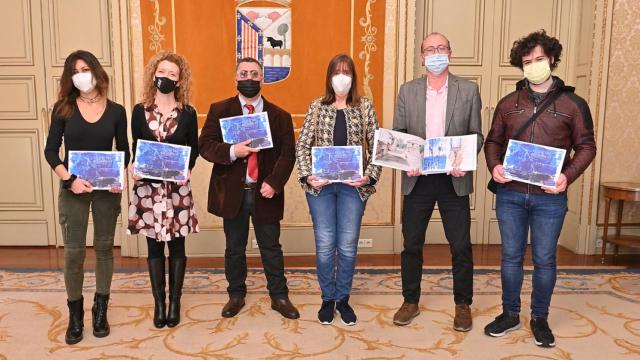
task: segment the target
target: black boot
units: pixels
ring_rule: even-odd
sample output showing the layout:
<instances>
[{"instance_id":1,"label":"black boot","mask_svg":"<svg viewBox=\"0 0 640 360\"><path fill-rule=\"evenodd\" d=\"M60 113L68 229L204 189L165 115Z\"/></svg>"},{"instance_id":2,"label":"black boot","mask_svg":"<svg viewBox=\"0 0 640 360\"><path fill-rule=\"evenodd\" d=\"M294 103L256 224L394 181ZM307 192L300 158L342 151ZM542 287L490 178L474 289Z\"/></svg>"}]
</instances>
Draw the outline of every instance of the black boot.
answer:
<instances>
[{"instance_id":1,"label":"black boot","mask_svg":"<svg viewBox=\"0 0 640 360\"><path fill-rule=\"evenodd\" d=\"M109 298L109 294L101 294L95 293L94 298L94 303L92 309L92 318L93 332L94 336L100 338L108 336L110 332L110 329L107 318L107 314Z\"/></svg>"},{"instance_id":2,"label":"black boot","mask_svg":"<svg viewBox=\"0 0 640 360\"><path fill-rule=\"evenodd\" d=\"M150 279L154 301L154 314L153 323L156 328L163 328L166 324L166 298L165 287L166 283L165 278L165 260L163 256L162 258L153 258L147 260Z\"/></svg>"},{"instance_id":3,"label":"black boot","mask_svg":"<svg viewBox=\"0 0 640 360\"><path fill-rule=\"evenodd\" d=\"M167 327L174 327L180 323L180 299L182 294L182 290L187 258L186 257L180 258L173 258L169 257L169 306L167 316Z\"/></svg>"},{"instance_id":4,"label":"black boot","mask_svg":"<svg viewBox=\"0 0 640 360\"><path fill-rule=\"evenodd\" d=\"M75 344L81 341L83 337L83 325L84 327L83 319L84 315L83 302L83 296L79 299L74 301L67 301L69 312L69 321L65 336L65 342L70 345Z\"/></svg>"}]
</instances>

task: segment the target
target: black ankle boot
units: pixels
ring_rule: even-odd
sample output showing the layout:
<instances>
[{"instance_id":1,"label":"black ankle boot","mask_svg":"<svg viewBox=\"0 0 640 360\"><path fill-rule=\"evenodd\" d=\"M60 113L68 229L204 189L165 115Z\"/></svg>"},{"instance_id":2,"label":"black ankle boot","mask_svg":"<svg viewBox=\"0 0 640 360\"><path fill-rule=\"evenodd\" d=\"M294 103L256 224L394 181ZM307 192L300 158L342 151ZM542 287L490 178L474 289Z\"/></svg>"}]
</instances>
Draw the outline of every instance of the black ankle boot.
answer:
<instances>
[{"instance_id":1,"label":"black ankle boot","mask_svg":"<svg viewBox=\"0 0 640 360\"><path fill-rule=\"evenodd\" d=\"M94 336L99 338L108 336L110 332L110 329L107 318L107 314L109 298L109 294L101 294L95 293L94 298L94 303L92 309L92 318L93 332Z\"/></svg>"},{"instance_id":2,"label":"black ankle boot","mask_svg":"<svg viewBox=\"0 0 640 360\"><path fill-rule=\"evenodd\" d=\"M187 258L173 258L169 257L169 306L167 314L167 327L174 327L180 323L180 300L181 298Z\"/></svg>"},{"instance_id":3,"label":"black ankle boot","mask_svg":"<svg viewBox=\"0 0 640 360\"><path fill-rule=\"evenodd\" d=\"M67 301L69 312L69 321L65 336L65 342L70 345L75 344L81 341L83 337L83 325L84 327L83 319L84 315L83 302L83 296L79 299L74 301Z\"/></svg>"},{"instance_id":4,"label":"black ankle boot","mask_svg":"<svg viewBox=\"0 0 640 360\"><path fill-rule=\"evenodd\" d=\"M162 258L153 258L147 260L150 279L154 301L154 314L153 323L156 328L163 328L166 324L166 304L165 300L166 298L165 287L166 283L165 278L165 260L163 256Z\"/></svg>"}]
</instances>

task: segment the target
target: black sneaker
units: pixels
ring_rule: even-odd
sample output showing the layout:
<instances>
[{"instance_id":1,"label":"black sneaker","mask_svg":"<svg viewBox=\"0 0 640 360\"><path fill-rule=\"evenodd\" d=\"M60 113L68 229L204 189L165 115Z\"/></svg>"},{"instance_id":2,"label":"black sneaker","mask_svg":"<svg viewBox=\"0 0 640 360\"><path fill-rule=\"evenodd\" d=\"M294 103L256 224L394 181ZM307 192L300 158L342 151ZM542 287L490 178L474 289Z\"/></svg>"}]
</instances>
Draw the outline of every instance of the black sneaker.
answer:
<instances>
[{"instance_id":1,"label":"black sneaker","mask_svg":"<svg viewBox=\"0 0 640 360\"><path fill-rule=\"evenodd\" d=\"M342 323L348 326L352 326L356 324L357 318L355 313L352 307L348 304L349 296L348 296L341 300L336 303L336 308L340 314Z\"/></svg>"},{"instance_id":2,"label":"black sneaker","mask_svg":"<svg viewBox=\"0 0 640 360\"><path fill-rule=\"evenodd\" d=\"M549 348L555 346L555 339L546 319L536 319L532 318L530 321L530 325L532 332L534 336L534 340L535 344L541 347Z\"/></svg>"},{"instance_id":3,"label":"black sneaker","mask_svg":"<svg viewBox=\"0 0 640 360\"><path fill-rule=\"evenodd\" d=\"M503 313L497 317L496 317L494 321L485 326L484 330L485 334L494 337L499 337L503 336L508 332L516 330L520 328L520 322L519 315L511 315Z\"/></svg>"},{"instance_id":4,"label":"black sneaker","mask_svg":"<svg viewBox=\"0 0 640 360\"><path fill-rule=\"evenodd\" d=\"M320 309L318 312L318 319L321 324L326 325L331 324L333 321L334 317L335 301L323 301Z\"/></svg>"}]
</instances>

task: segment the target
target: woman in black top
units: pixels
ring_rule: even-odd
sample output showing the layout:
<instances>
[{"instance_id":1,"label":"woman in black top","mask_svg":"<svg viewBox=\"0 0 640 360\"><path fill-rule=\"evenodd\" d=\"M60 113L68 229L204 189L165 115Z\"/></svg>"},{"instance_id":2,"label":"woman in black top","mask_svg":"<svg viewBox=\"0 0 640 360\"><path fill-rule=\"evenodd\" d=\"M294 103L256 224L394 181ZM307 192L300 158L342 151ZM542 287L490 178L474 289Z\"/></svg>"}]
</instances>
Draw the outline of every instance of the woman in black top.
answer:
<instances>
[{"instance_id":1,"label":"woman in black top","mask_svg":"<svg viewBox=\"0 0 640 360\"><path fill-rule=\"evenodd\" d=\"M189 178L198 154L198 136L197 117L195 109L189 105L190 99L191 72L188 64L182 56L169 52L161 52L151 59L145 70L142 101L133 108L131 128L134 156L138 139L191 146L189 166L189 175L185 181L175 182L144 179L132 172L135 181L128 213L129 220L128 233L133 234L143 234L147 237L148 253L148 266L155 306L153 323L155 327L161 328L165 326L174 327L180 322L180 300L186 265L185 238L187 234L199 231L198 222L193 207L193 200ZM168 242L169 254L169 309L166 311L165 294L165 270L164 243Z\"/></svg>"},{"instance_id":2,"label":"woman in black top","mask_svg":"<svg viewBox=\"0 0 640 360\"><path fill-rule=\"evenodd\" d=\"M94 247L96 254L96 290L92 312L93 333L97 338L109 335L107 311L113 268L113 256L112 251L116 222L120 213L121 189L115 187L109 191L94 190L88 181L68 172L68 154L69 150L84 151L112 151L115 139L116 150L125 152L125 167L130 157L127 135L127 122L125 108L107 98L109 82L108 76L94 55L86 51L79 50L69 55L65 61L57 101L53 110L49 132L44 153L47 161L61 181L59 196L59 215L64 241L64 277L68 300L69 322L65 337L67 344L73 344L82 340L84 310L82 291L87 228L90 207L92 213L94 232ZM60 160L59 151L64 138L65 160Z\"/></svg>"}]
</instances>

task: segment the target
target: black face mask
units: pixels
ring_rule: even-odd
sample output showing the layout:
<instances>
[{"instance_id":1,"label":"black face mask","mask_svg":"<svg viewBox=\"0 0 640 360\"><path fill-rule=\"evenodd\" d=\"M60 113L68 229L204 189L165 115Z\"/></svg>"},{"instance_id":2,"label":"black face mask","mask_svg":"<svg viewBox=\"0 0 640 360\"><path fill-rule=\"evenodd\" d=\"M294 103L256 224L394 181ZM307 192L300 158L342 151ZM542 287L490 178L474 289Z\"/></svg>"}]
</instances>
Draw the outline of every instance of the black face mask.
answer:
<instances>
[{"instance_id":1,"label":"black face mask","mask_svg":"<svg viewBox=\"0 0 640 360\"><path fill-rule=\"evenodd\" d=\"M168 94L175 90L177 86L178 81L175 81L166 77L155 77L154 80L155 87L162 93L164 94Z\"/></svg>"},{"instance_id":2,"label":"black face mask","mask_svg":"<svg viewBox=\"0 0 640 360\"><path fill-rule=\"evenodd\" d=\"M237 89L244 97L248 98L252 98L256 96L260 91L261 87L261 83L262 82L250 79L245 80L237 80Z\"/></svg>"}]
</instances>

